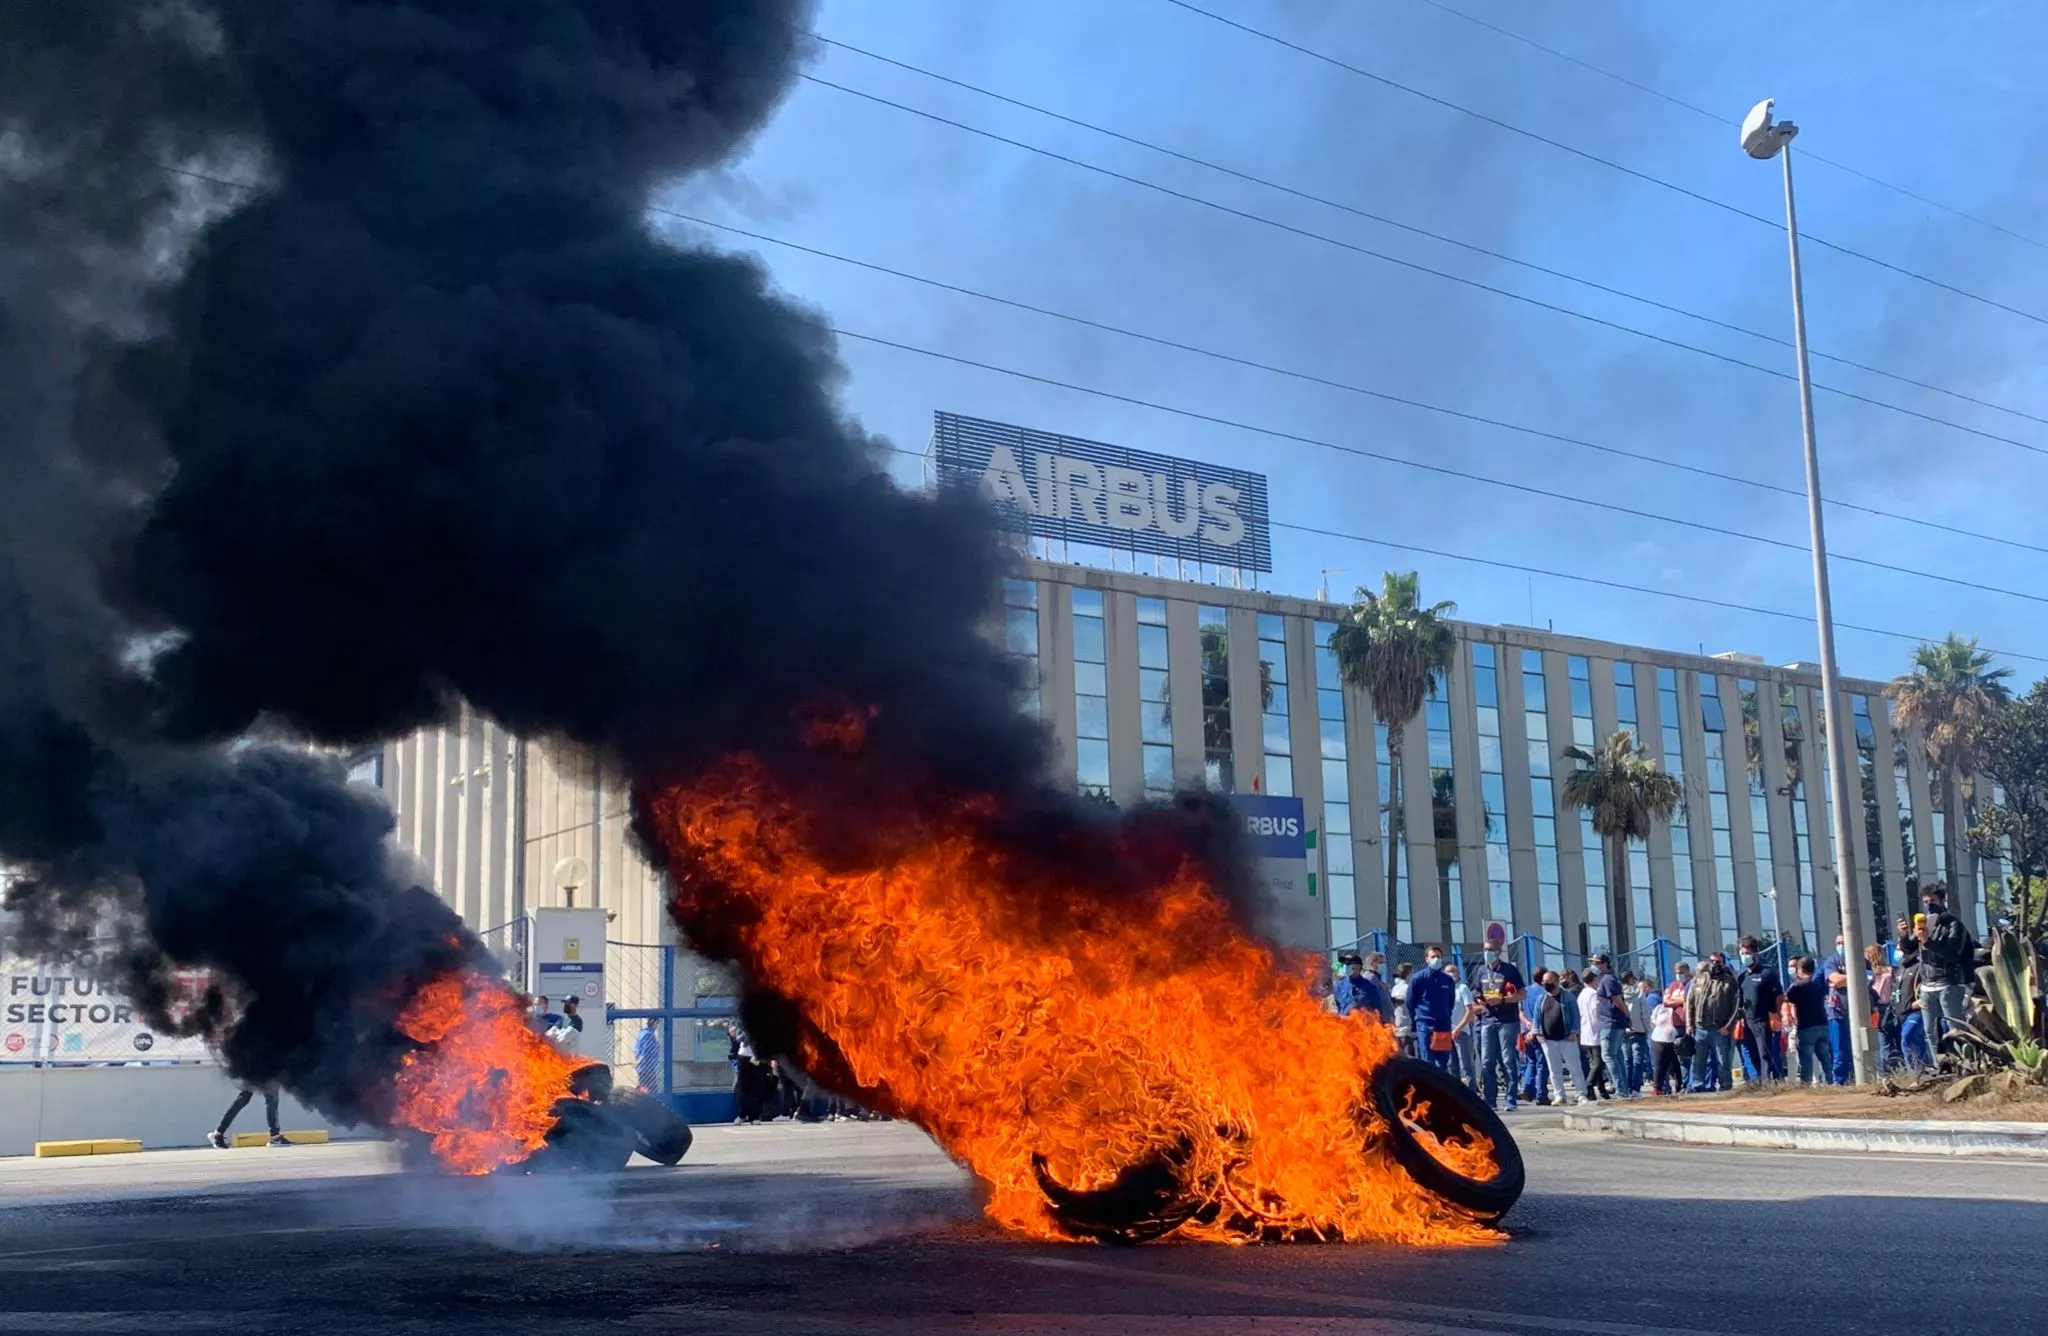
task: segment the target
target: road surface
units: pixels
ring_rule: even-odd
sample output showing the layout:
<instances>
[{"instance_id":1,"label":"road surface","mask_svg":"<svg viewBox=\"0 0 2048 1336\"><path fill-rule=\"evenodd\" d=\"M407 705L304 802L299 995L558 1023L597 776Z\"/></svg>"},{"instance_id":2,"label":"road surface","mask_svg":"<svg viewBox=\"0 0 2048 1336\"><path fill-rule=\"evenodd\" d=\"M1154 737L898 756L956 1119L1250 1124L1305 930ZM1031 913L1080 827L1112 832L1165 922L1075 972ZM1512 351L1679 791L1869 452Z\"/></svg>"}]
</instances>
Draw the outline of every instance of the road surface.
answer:
<instances>
[{"instance_id":1,"label":"road surface","mask_svg":"<svg viewBox=\"0 0 2048 1336\"><path fill-rule=\"evenodd\" d=\"M1213 1248L1167 1245L1132 1250L1016 1244L979 1222L968 1183L913 1130L898 1124L708 1128L680 1170L640 1169L609 1180L420 1180L392 1174L387 1148L370 1142L277 1150L163 1152L81 1161L0 1161L0 1332L177 1332L567 1336L594 1332L1144 1336L1496 1333L1779 1333L1836 1326L1864 1332L2017 1332L2037 1330L2048 1294L2048 1166L1676 1148L1571 1134L1542 1117L1516 1123L1529 1163L1530 1191L1510 1218L1515 1238L1496 1249L1436 1252L1378 1247Z\"/></svg>"}]
</instances>

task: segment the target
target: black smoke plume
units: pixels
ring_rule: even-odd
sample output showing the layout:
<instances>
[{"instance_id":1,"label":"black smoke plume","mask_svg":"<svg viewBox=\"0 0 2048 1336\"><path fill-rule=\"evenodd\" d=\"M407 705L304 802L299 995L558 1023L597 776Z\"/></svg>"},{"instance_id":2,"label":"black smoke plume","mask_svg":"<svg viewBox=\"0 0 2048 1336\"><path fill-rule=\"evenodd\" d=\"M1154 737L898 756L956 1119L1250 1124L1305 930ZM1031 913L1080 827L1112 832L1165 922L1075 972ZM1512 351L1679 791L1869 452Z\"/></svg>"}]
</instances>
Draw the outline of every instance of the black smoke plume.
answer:
<instances>
[{"instance_id":1,"label":"black smoke plume","mask_svg":"<svg viewBox=\"0 0 2048 1336\"><path fill-rule=\"evenodd\" d=\"M1158 814L1136 836L1047 783L1048 735L1015 708L1019 672L987 635L1007 551L977 501L903 493L834 399L841 371L820 320L775 293L757 262L658 243L644 222L651 189L730 159L766 119L795 76L809 6L801 0L169 0L122 8L17 0L0 21L0 163L35 163L30 190L0 173L9 224L107 196L89 227L50 227L59 250L90 234L139 269L121 317L70 331L70 362L35 372L48 426L4 438L9 468L63 464L84 498L9 546L21 611L1 647L0 796L63 773L0 828L0 853L32 873L13 901L33 924L77 924L90 904L128 905L138 956L215 967L240 994L225 1052L244 1073L282 1075L330 1109L363 1110L341 1089L383 1059L379 1026L407 979L476 948L409 886L382 819L313 763L228 749L267 729L330 743L369 743L447 718L461 700L516 730L603 758L646 787L746 750L836 813L850 852L885 803L993 794L999 838L1045 878L1080 865L1106 893L1159 876ZM842 708L866 714L866 745L844 762L822 763L805 730ZM1176 844L1226 870L1235 860L1219 811L1197 807ZM57 551L53 586L16 547ZM28 341L65 321L32 305Z\"/></svg>"}]
</instances>

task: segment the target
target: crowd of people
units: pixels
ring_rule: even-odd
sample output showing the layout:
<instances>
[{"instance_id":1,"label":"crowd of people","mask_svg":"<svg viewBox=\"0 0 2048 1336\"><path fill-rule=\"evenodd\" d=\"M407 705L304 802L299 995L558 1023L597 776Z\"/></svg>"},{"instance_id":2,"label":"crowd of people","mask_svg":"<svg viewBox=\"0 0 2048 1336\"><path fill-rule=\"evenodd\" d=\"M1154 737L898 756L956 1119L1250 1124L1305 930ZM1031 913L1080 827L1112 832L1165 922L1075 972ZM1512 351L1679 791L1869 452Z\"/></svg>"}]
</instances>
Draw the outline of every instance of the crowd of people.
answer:
<instances>
[{"instance_id":1,"label":"crowd of people","mask_svg":"<svg viewBox=\"0 0 2048 1336\"><path fill-rule=\"evenodd\" d=\"M1392 1027L1401 1050L1453 1072L1496 1109L1719 1091L1789 1079L1815 1085L1851 1082L1848 975L1841 939L1825 962L1806 955L1789 962L1789 984L1757 938L1744 937L1734 966L1721 951L1676 966L1670 980L1615 967L1607 953L1593 953L1583 969L1539 970L1533 982L1504 957L1497 938L1463 971L1437 944L1426 947L1420 968L1404 963L1388 975L1385 956L1346 954L1331 997L1338 1014L1375 1016ZM1945 1028L1965 1016L1979 948L1966 926L1948 911L1946 888L1937 882L1922 888L1923 913L1898 919L1892 942L1868 947L1860 964L1868 985L1881 1070L1928 1067Z\"/></svg>"},{"instance_id":2,"label":"crowd of people","mask_svg":"<svg viewBox=\"0 0 2048 1336\"><path fill-rule=\"evenodd\" d=\"M886 1117L872 1113L853 1101L829 1093L783 1057L761 1057L742 1028L728 1023L729 1048L728 1059L734 1073L735 1123L754 1123L787 1120L801 1122L886 1121Z\"/></svg>"}]
</instances>

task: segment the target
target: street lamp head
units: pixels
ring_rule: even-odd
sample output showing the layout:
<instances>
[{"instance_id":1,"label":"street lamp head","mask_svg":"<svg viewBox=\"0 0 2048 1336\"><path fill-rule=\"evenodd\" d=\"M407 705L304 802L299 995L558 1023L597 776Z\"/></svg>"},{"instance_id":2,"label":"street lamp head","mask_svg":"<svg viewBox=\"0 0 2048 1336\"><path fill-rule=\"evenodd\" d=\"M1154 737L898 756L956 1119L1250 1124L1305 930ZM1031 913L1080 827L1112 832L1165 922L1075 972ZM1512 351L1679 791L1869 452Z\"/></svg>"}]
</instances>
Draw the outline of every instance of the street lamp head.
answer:
<instances>
[{"instance_id":1,"label":"street lamp head","mask_svg":"<svg viewBox=\"0 0 2048 1336\"><path fill-rule=\"evenodd\" d=\"M1773 123L1772 114L1775 99L1765 99L1753 107L1743 122L1741 140L1743 149L1753 158L1767 160L1776 156L1782 147L1798 134L1798 127L1790 122Z\"/></svg>"}]
</instances>

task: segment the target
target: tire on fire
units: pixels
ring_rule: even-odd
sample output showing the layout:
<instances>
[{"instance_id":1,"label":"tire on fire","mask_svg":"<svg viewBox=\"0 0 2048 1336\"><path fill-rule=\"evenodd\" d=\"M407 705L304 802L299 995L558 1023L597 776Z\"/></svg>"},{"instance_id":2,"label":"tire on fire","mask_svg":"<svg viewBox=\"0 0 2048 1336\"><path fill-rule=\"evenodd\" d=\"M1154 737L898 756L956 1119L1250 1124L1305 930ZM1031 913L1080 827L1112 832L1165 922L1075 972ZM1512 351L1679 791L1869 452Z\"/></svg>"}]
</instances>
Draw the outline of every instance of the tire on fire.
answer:
<instances>
[{"instance_id":1,"label":"tire on fire","mask_svg":"<svg viewBox=\"0 0 2048 1336\"><path fill-rule=\"evenodd\" d=\"M1388 1147L1395 1161L1422 1187L1483 1222L1497 1221L1516 1203L1525 1186L1524 1162L1509 1130L1497 1113L1447 1072L1423 1060L1402 1057L1391 1060L1373 1072L1369 1082L1373 1105L1389 1129ZM1445 1163L1427 1141L1483 1143L1491 1154L1495 1170L1488 1178L1473 1177Z\"/></svg>"}]
</instances>

